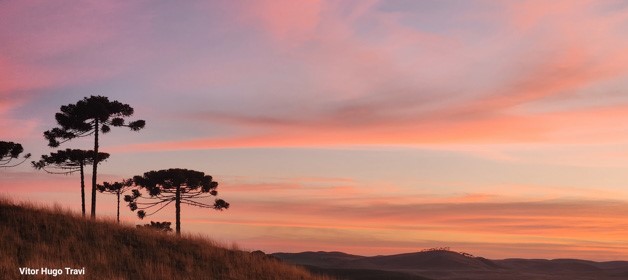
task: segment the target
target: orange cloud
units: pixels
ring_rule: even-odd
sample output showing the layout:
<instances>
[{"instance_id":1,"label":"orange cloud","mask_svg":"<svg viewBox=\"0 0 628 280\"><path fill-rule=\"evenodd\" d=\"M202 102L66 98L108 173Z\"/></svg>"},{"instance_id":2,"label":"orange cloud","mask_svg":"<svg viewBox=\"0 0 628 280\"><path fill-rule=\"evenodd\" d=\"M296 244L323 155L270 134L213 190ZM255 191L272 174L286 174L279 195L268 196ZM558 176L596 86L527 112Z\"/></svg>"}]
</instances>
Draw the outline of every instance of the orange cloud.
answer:
<instances>
[{"instance_id":1,"label":"orange cloud","mask_svg":"<svg viewBox=\"0 0 628 280\"><path fill-rule=\"evenodd\" d=\"M206 216L204 211L189 210L188 222L199 225L210 223L213 232L220 227L247 229L248 234L239 237L246 243L249 237L262 244L273 241L252 233L272 230L288 239L292 236L306 244L320 244L324 247L339 242L343 237L360 239L356 244L340 246L350 252L360 252L368 254L378 254L382 248L394 253L406 252L439 244L446 246L458 246L476 254L492 257L514 257L496 249L501 247L530 245L535 250L523 251L523 255L536 256L542 252L544 257L589 256L597 259L626 258L625 251L619 250L623 245L628 228L624 221L628 211L628 203L621 201L589 200L504 201L503 197L486 194L470 194L459 196L434 198L399 194L381 199L381 195L363 190L349 193L337 192L334 186L337 182L330 182L328 186L323 188L277 185L273 192L262 189L255 190L256 185L233 185L224 187L234 191L226 198L235 203L228 216L214 215ZM306 250L306 246L297 246L290 250ZM370 250L366 248L365 243L371 244ZM555 248L553 252L546 248Z\"/></svg>"},{"instance_id":2,"label":"orange cloud","mask_svg":"<svg viewBox=\"0 0 628 280\"><path fill-rule=\"evenodd\" d=\"M483 120L456 122L436 121L429 123L377 125L378 126L349 128L344 125L324 127L292 127L288 129L279 129L266 134L236 137L218 138L206 138L187 140L125 145L110 148L113 151L137 152L156 151L208 149L233 148L272 147L327 147L377 145L402 145L419 146L429 144L504 143L524 141L529 142L541 141L550 128L522 117L502 117Z\"/></svg>"},{"instance_id":3,"label":"orange cloud","mask_svg":"<svg viewBox=\"0 0 628 280\"><path fill-rule=\"evenodd\" d=\"M297 251L333 249L362 254L401 253L437 246L449 246L455 249L493 258L520 257L584 257L603 260L628 258L626 247L628 228L624 218L628 215L628 203L621 201L597 200L564 200L530 201L505 200L502 195L480 194L464 194L459 196L439 197L420 196L398 193L383 195L344 178L303 178L273 180L262 184L245 180L230 180L222 186L221 197L233 204L226 213L184 206L183 224L186 230L210 235L219 240L237 241L242 246L256 249ZM77 212L79 208L78 179L74 176L57 176L42 174L29 175L25 181L23 173L9 173L0 178L0 191L5 195L50 203L62 201ZM99 213L114 215L115 203L111 197L99 195ZM171 220L175 212L166 209L152 218L158 220ZM123 206L123 216L129 223L143 223L139 220ZM274 246L279 239L296 246ZM515 255L503 248L519 248ZM106 175L104 180L117 178Z\"/></svg>"},{"instance_id":4,"label":"orange cloud","mask_svg":"<svg viewBox=\"0 0 628 280\"><path fill-rule=\"evenodd\" d=\"M230 210L229 216L212 215L202 219L203 214L197 215L188 222L202 225L210 222L213 233L224 225L231 227L246 228L248 233L273 231L286 239L293 235L304 244L312 242L323 247L340 242L344 237L349 239L356 238L361 241L351 245L346 244L336 249L344 248L348 251L379 255L382 246L389 248L390 252L399 253L442 244L446 246L458 246L476 254L491 257L513 257L502 249L509 246L531 246L529 251L517 251L518 256L542 256L547 258L576 255L593 257L597 259L626 258L624 242L628 228L623 220L628 211L628 205L624 202L600 201L575 201L492 203L389 204L371 203L366 199L358 205L344 205L333 202L314 200L295 203L280 203L272 201L264 203L247 203ZM272 242L270 237L258 237L256 243ZM295 246L290 251L306 250L307 246ZM246 233L242 238L247 243ZM366 249L365 243L369 244L370 249ZM250 213L257 213L254 219ZM331 236L320 237L326 233ZM502 248L501 253L496 248Z\"/></svg>"}]
</instances>

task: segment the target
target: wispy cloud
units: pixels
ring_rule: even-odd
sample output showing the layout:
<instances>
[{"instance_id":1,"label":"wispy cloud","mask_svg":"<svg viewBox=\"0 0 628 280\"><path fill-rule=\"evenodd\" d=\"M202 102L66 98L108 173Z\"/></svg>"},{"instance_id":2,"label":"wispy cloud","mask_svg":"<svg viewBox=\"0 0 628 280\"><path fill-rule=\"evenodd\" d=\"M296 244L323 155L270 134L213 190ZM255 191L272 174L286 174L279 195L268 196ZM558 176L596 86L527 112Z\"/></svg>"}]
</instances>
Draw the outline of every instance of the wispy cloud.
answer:
<instances>
[{"instance_id":1,"label":"wispy cloud","mask_svg":"<svg viewBox=\"0 0 628 280\"><path fill-rule=\"evenodd\" d=\"M443 32L413 25L417 19L412 13L392 12L381 9L381 3L370 2L355 9L341 9L342 5L334 2L311 1L303 4L282 5L263 2L259 7L241 7L250 20L264 23L257 28L268 29L268 39L287 45L276 51L272 44L259 47L279 52L271 70L272 75L286 75L289 70L300 83L296 85L288 78L271 85L250 81L252 93L245 94L248 103L258 104L249 110L201 110L183 115L186 120L203 124L230 127L230 133L172 141L139 144L115 149L137 151L203 149L245 147L306 147L368 145L492 144L602 142L623 139L623 133L610 124L627 117L623 108L628 100L608 97L591 108L592 100L600 100L589 89L615 81L619 83L627 74L625 49L628 43L620 32L626 14L608 8L604 4L562 2L550 5L534 2L496 4L479 18L471 16L476 10L457 10L466 21L501 26L477 37L468 37L475 32L472 28ZM607 126L607 133L592 132L591 127ZM576 105L570 108L560 107L566 100ZM288 14L296 17L271 17L275 14ZM254 24L245 20L242 24Z\"/></svg>"},{"instance_id":2,"label":"wispy cloud","mask_svg":"<svg viewBox=\"0 0 628 280\"><path fill-rule=\"evenodd\" d=\"M623 238L628 230L624 217L628 212L628 204L622 201L592 200L505 201L499 196L484 194L470 194L457 197L442 197L439 202L428 202L434 198L416 196L379 199L376 194L359 191L346 194L334 188L316 188L290 187L278 185L272 194L263 195L264 199L253 199L255 191L241 197L239 192L232 193L230 199L235 202L239 200L246 201L231 209L228 217L214 216L203 219L193 214L190 223L202 223L220 224L253 229L258 233L273 229L286 235L299 232L297 239L304 244L334 244L344 237L362 239L370 244L371 251L389 247L386 251L400 252L442 244L466 249L473 249L474 253L496 257L513 257L503 252L498 252L489 248L500 246L523 246L527 244L538 249L542 247L558 249L554 252L546 251L548 257L560 257L586 249L598 252L588 252L597 259L625 258L618 249L624 247ZM362 250L359 244L353 245L344 244L343 248L353 252ZM331 236L322 238L319 234L326 231L336 231ZM289 251L308 250L308 246L295 246ZM257 192L267 193L263 187ZM262 237L262 243L271 241ZM237 185L231 189L240 189ZM251 213L257 213L253 219Z\"/></svg>"}]
</instances>

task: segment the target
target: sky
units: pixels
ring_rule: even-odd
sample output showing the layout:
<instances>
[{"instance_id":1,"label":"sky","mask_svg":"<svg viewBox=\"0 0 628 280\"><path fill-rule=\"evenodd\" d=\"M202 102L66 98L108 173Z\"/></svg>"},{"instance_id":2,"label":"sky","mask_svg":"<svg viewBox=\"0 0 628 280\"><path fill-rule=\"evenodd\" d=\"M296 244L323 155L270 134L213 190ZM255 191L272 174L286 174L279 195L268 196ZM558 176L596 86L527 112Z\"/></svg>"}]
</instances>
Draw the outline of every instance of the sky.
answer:
<instances>
[{"instance_id":1,"label":"sky","mask_svg":"<svg viewBox=\"0 0 628 280\"><path fill-rule=\"evenodd\" d=\"M136 132L116 128L101 138L101 150L112 154L99 168L99 181L115 181L159 169L186 168L205 172L219 182L219 196L232 205L222 212L185 206L182 210L182 230L246 249L269 252L336 251L365 255L404 253L435 247L445 247L489 258L579 258L597 260L628 260L628 61L628 4L623 1L560 1L263 0L248 1L0 1L0 140L19 142L35 159L52 151L42 133L56 126L54 115L60 107L96 94L131 105L136 113L129 119L146 119L146 129ZM57 204L80 212L79 175L49 175L25 165L0 171L0 195L47 205ZM172 206L141 221L122 204L122 220L129 224L175 220ZM115 217L115 196L98 194L98 217ZM61 148L92 148L89 138L62 143Z\"/></svg>"}]
</instances>

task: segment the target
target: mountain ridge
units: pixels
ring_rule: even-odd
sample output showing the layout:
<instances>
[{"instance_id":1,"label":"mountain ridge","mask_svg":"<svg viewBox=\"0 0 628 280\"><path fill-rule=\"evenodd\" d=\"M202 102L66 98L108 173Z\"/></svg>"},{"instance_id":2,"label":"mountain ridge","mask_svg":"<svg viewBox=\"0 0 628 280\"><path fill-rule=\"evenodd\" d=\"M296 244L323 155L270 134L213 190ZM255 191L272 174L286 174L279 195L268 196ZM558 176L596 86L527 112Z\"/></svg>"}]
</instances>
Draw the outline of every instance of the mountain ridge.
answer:
<instances>
[{"instance_id":1,"label":"mountain ridge","mask_svg":"<svg viewBox=\"0 0 628 280\"><path fill-rule=\"evenodd\" d=\"M286 262L303 265L316 272L321 272L342 277L344 279L370 279L362 277L353 277L349 271L355 270L357 275L366 270L376 273L381 277L387 272L392 273L384 279L416 279L451 280L455 279L484 280L501 279L522 280L526 279L553 280L614 280L625 279L628 274L628 261L608 261L600 262L576 259L533 259L513 258L494 260L463 253L437 249L418 252L389 255L369 256L361 256L338 252L313 251L298 253L275 253L271 255ZM342 275L338 274L342 270Z\"/></svg>"}]
</instances>

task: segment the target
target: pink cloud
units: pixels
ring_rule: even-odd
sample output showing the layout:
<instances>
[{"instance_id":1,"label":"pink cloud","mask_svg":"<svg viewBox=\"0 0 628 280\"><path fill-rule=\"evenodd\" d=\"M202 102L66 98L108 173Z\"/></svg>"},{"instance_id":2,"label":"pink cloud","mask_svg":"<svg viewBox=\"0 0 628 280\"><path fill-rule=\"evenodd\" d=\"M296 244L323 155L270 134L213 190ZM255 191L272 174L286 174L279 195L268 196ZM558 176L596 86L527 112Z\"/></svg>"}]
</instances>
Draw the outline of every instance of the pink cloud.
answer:
<instances>
[{"instance_id":1,"label":"pink cloud","mask_svg":"<svg viewBox=\"0 0 628 280\"><path fill-rule=\"evenodd\" d=\"M489 45L481 49L467 47L465 34L453 33L442 35L411 28L402 23L410 16L404 13L390 14L376 10L372 3L345 18L333 9L333 4L312 1L305 4L278 5L262 2L259 9L248 7L257 19L263 21L270 33L287 40L291 33L306 34L312 45L290 45L290 57L309 63L306 72L310 78L304 81L303 88L308 89L300 95L305 101L295 106L284 106L280 109L248 114L210 111L194 115L193 120L233 127L239 131L233 136L197 137L193 139L119 147L116 150L135 151L205 149L234 147L310 147L356 145L389 145L535 143L574 141L571 137L559 138L563 131L569 133L580 128L564 121L568 116L581 115L578 120L594 117L578 110L571 113L556 111L538 113L535 109L558 100L576 98L580 91L610 80L620 79L627 74L628 56L623 54L628 41L617 37L620 14L607 19L606 15L590 11L587 2L570 5L565 2L549 5L539 2L528 2L504 7L507 12L517 11L517 17L504 18L497 14L492 20L509 22L500 31L507 35L486 35ZM363 18L372 18L380 43L358 33L356 25ZM532 27L533 19L541 19L553 32L545 33ZM485 61L488 70L473 68L479 61ZM294 92L293 88L276 87L273 91ZM460 76L455 87L451 85L452 73ZM288 17L264 17L284 13L292 15ZM472 79L487 80L488 86L477 83ZM614 120L595 117L600 123ZM608 43L601 46L592 42L598 40ZM313 5L320 8L309 8L299 5ZM443 102L444 95L452 99ZM414 56L405 52L416 51ZM472 51L474 56L463 54ZM588 31L578 33L575 29Z\"/></svg>"},{"instance_id":2,"label":"pink cloud","mask_svg":"<svg viewBox=\"0 0 628 280\"><path fill-rule=\"evenodd\" d=\"M27 94L13 94L6 91L2 91L0 88L0 135L2 135L2 140L9 141L20 141L33 134L33 132L38 125L38 121L31 119L27 120L17 119L11 115L32 98L32 97ZM3 84L0 81L0 86Z\"/></svg>"},{"instance_id":3,"label":"pink cloud","mask_svg":"<svg viewBox=\"0 0 628 280\"><path fill-rule=\"evenodd\" d=\"M75 3L71 2L59 3L52 3L44 1L30 1L26 2L3 3L0 12L0 41L4 42L0 47L0 94L12 93L29 94L48 94L63 87L73 88L110 80L132 69L132 65L146 58L147 50L140 51L136 49L138 40L127 32L131 24L136 32L147 32L149 19L145 16L132 14L144 4L140 2L131 3Z\"/></svg>"},{"instance_id":4,"label":"pink cloud","mask_svg":"<svg viewBox=\"0 0 628 280\"><path fill-rule=\"evenodd\" d=\"M266 0L262 1L258 1L252 6L247 7L247 12L258 18L268 31L278 40L306 40L310 35L318 26L321 10L323 5L323 1L316 0L298 1L299 2L286 0L282 1L275 1Z\"/></svg>"}]
</instances>

